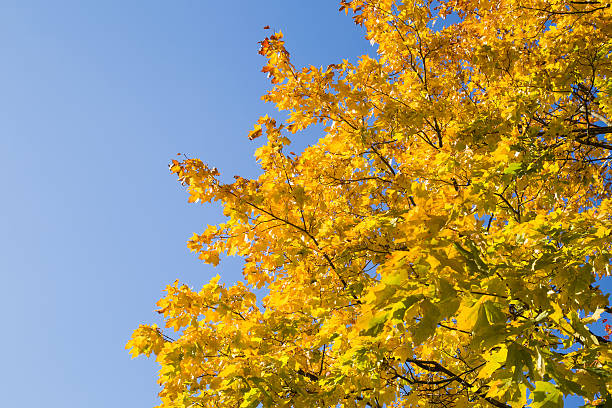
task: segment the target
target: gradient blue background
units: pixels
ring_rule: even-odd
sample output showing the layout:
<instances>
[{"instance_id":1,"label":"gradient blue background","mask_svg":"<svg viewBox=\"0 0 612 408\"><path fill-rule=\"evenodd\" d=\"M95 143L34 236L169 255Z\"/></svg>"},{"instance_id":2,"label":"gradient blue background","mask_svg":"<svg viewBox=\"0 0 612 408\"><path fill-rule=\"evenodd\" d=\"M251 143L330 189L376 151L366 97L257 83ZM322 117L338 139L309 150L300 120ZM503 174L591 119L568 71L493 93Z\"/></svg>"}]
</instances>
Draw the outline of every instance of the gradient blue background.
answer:
<instances>
[{"instance_id":1,"label":"gradient blue background","mask_svg":"<svg viewBox=\"0 0 612 408\"><path fill-rule=\"evenodd\" d=\"M178 278L197 288L219 272L227 283L239 278L239 263L232 260L215 269L202 264L184 245L193 232L221 220L217 206L188 205L186 194L166 166L179 152L208 161L230 177L237 173L246 177L258 175L252 152L262 141L249 142L246 136L259 116L274 110L259 100L270 84L261 70L266 59L257 54L258 44L269 32L262 29L265 24L284 31L296 65L324 65L372 51L361 30L340 12L335 1L100 1L14 1L0 3L0 171L2 182L0 253L2 328L0 339L2 407L150 407L157 405L156 362L142 358L132 360L123 346L139 323L159 322L154 306L165 285ZM321 135L305 134L299 144L313 143Z\"/></svg>"},{"instance_id":2,"label":"gradient blue background","mask_svg":"<svg viewBox=\"0 0 612 408\"><path fill-rule=\"evenodd\" d=\"M115 407L146 408L157 405L156 362L142 358L131 360L124 346L137 324L159 322L154 305L166 284L178 279L197 288L219 272L227 283L239 278L239 262L230 259L217 269L201 264L184 245L193 232L221 220L218 206L187 205L186 194L166 166L178 152L197 157L219 168L228 178L236 174L251 178L259 173L251 154L262 141L248 142L246 135L259 116L274 110L259 99L270 85L260 70L265 59L257 54L258 42L267 34L261 27L269 25L284 32L295 64L320 66L374 52L361 30L338 11L337 1L141 1L14 1L0 2L0 170L3 194L0 203L2 296L3 332L0 336L2 407ZM315 130L300 136L296 150L321 136Z\"/></svg>"}]
</instances>

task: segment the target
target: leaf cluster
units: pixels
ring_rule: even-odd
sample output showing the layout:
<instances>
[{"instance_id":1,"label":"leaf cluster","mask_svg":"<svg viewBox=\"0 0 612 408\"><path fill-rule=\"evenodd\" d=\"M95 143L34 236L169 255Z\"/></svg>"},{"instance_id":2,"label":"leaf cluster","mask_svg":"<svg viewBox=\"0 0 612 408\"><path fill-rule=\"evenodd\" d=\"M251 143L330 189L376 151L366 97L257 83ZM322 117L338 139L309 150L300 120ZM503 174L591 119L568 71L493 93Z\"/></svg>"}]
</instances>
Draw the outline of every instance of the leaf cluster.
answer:
<instances>
[{"instance_id":1,"label":"leaf cluster","mask_svg":"<svg viewBox=\"0 0 612 408\"><path fill-rule=\"evenodd\" d=\"M172 340L154 326L140 326L128 344L134 354L155 355L160 365L161 407L469 407L562 407L564 395L582 395L588 407L611 403L612 345L593 328L610 309L608 297L596 284L610 273L612 221L611 135L612 99L612 10L606 1L533 0L460 0L446 1L342 0L339 7L367 30L367 39L377 44L378 58L363 57L355 64L344 61L325 67L294 68L280 31L260 42L272 88L262 99L289 113L283 124L267 116L260 118L248 138L265 137L266 141L254 154L262 169L260 177L223 183L217 170L196 159L175 160L169 168L187 188L190 202L221 202L227 221L194 235L187 245L205 262L217 265L222 254L242 256L244 281L228 287L215 278L199 291L174 283L158 304L167 326L179 334ZM297 133L316 123L324 124L325 136L299 154L287 151ZM265 288L270 294L257 301L253 289ZM457 21L439 30L436 25L453 16Z\"/></svg>"}]
</instances>

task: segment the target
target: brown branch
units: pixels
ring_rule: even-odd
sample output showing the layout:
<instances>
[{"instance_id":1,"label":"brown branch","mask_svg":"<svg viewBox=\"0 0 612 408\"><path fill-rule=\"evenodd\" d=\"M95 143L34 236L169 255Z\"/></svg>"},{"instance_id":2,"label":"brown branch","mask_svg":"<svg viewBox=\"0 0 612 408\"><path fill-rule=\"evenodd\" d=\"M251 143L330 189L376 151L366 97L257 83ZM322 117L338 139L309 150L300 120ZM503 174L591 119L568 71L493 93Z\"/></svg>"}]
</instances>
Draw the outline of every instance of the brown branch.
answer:
<instances>
[{"instance_id":1,"label":"brown branch","mask_svg":"<svg viewBox=\"0 0 612 408\"><path fill-rule=\"evenodd\" d=\"M472 335L471 334L471 332L467 331L461 329L448 326L441 323L438 323L439 326L450 330L457 331L463 333Z\"/></svg>"},{"instance_id":2,"label":"brown branch","mask_svg":"<svg viewBox=\"0 0 612 408\"><path fill-rule=\"evenodd\" d=\"M322 354L320 367L318 375L320 376L322 374L324 366L324 361L326 349L326 344L324 344Z\"/></svg>"},{"instance_id":3,"label":"brown branch","mask_svg":"<svg viewBox=\"0 0 612 408\"><path fill-rule=\"evenodd\" d=\"M604 10L610 7L610 3L605 5L588 10L582 10L560 11L553 11L549 9L534 8L525 6L520 6L520 8L528 10L537 11L548 13L554 15L582 15L592 13L597 11ZM597 2L585 3L571 2L577 4L601 4Z\"/></svg>"},{"instance_id":4,"label":"brown branch","mask_svg":"<svg viewBox=\"0 0 612 408\"><path fill-rule=\"evenodd\" d=\"M311 380L312 381L318 381L318 376L315 375L311 373L308 373L301 368L297 370L296 373L305 377Z\"/></svg>"},{"instance_id":5,"label":"brown branch","mask_svg":"<svg viewBox=\"0 0 612 408\"><path fill-rule=\"evenodd\" d=\"M342 284L344 288L347 288L348 286L347 282L341 277L331 259L325 252L321 249L319 244L315 237L306 229L286 219L277 216L269 211L266 210L247 200L243 200L246 204L271 217L279 221L283 222L292 227L302 232L313 241L318 250L323 256L332 269L336 274L338 278ZM231 191L227 191L231 194L238 199L242 199L238 195ZM357 298L353 293L352 295L356 300Z\"/></svg>"},{"instance_id":6,"label":"brown branch","mask_svg":"<svg viewBox=\"0 0 612 408\"><path fill-rule=\"evenodd\" d=\"M612 145L596 140L584 139L594 135L607 134L612 133L612 127L591 127L586 130L586 136L580 136L575 139L578 143L585 145L602 148L608 150L612 150Z\"/></svg>"},{"instance_id":7,"label":"brown branch","mask_svg":"<svg viewBox=\"0 0 612 408\"><path fill-rule=\"evenodd\" d=\"M495 193L493 194L501 198L502 200L508 207L516 216L517 217L517 221L520 221L520 212L513 207L509 202L503 195L504 194L497 193Z\"/></svg>"},{"instance_id":8,"label":"brown branch","mask_svg":"<svg viewBox=\"0 0 612 408\"><path fill-rule=\"evenodd\" d=\"M393 176L397 175L396 174L395 170L393 168L390 164L379 152L375 147L373 143L371 146L371 147L374 152L386 166L389 169Z\"/></svg>"},{"instance_id":9,"label":"brown branch","mask_svg":"<svg viewBox=\"0 0 612 408\"><path fill-rule=\"evenodd\" d=\"M406 362L414 364L420 368L430 372L438 372L443 373L450 377L464 386L471 388L472 384L467 381L441 365L441 364L435 361L427 360L407 359ZM480 392L476 392L475 395L491 404L492 405L499 408L510 408L510 406L504 403L494 399L490 397L486 397L486 394Z\"/></svg>"}]
</instances>

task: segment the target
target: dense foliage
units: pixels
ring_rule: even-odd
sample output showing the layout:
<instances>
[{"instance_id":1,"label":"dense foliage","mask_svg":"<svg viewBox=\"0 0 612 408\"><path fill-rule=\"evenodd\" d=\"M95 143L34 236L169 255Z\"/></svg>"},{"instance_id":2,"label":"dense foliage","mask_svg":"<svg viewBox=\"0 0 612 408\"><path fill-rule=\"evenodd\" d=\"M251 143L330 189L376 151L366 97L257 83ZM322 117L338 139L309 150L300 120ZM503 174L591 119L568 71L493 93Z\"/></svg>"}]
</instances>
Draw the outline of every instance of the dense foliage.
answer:
<instances>
[{"instance_id":1,"label":"dense foliage","mask_svg":"<svg viewBox=\"0 0 612 408\"><path fill-rule=\"evenodd\" d=\"M255 154L263 172L258 178L222 183L218 171L195 158L172 162L171 169L187 187L191 202L221 201L227 221L193 236L188 245L203 261L217 265L221 253L244 257L244 281L226 287L215 278L198 291L175 282L158 304L167 326L179 332L172 340L156 326L139 326L128 344L133 353L158 356L162 407L481 407L562 407L564 395L581 395L587 404L612 404L612 346L600 327L610 302L597 285L601 278L610 275L612 220L610 118L612 114L612 11L608 0L455 0L443 1L343 0L339 7L367 30L367 39L377 46L377 59L363 56L356 65L345 60L326 67L294 68L280 31L262 40L260 53L268 59L264 68L274 87L262 98L289 114L282 123L268 116L260 118L248 138L265 137L267 141ZM325 132L317 143L298 154L289 151L292 137L312 124L324 124ZM269 295L257 302L253 288L266 288Z\"/></svg>"}]
</instances>

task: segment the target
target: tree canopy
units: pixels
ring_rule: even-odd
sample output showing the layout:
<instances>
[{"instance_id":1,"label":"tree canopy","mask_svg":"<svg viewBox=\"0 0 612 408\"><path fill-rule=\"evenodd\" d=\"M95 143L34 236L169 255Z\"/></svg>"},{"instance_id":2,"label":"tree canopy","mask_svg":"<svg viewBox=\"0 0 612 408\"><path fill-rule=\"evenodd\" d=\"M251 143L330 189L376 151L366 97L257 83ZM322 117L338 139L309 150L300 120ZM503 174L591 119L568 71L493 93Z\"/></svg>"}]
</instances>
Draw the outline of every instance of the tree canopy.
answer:
<instances>
[{"instance_id":1,"label":"tree canopy","mask_svg":"<svg viewBox=\"0 0 612 408\"><path fill-rule=\"evenodd\" d=\"M363 56L355 64L343 59L326 67L294 67L280 30L262 40L260 49L272 87L262 99L275 105L283 119L261 116L248 138L266 137L255 156L262 169L260 177L223 183L218 170L197 159L174 160L169 168L187 188L190 202L221 202L226 221L193 235L187 246L205 262L217 265L221 254L242 256L244 281L228 286L215 278L198 290L174 282L158 304L166 326L178 332L172 337L155 325L140 325L127 345L133 354L155 355L160 365L161 407L561 407L565 395L581 395L588 406L612 406L612 346L600 324L610 310L608 297L597 284L610 273L612 221L612 123L612 12L608 0L452 0L446 1L342 0L339 8L366 29L366 38L377 46L377 58ZM291 140L314 123L325 126L320 140L300 153L291 152ZM255 288L266 288L268 295L256 300Z\"/></svg>"}]
</instances>

